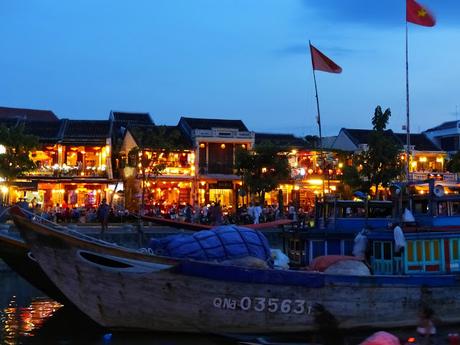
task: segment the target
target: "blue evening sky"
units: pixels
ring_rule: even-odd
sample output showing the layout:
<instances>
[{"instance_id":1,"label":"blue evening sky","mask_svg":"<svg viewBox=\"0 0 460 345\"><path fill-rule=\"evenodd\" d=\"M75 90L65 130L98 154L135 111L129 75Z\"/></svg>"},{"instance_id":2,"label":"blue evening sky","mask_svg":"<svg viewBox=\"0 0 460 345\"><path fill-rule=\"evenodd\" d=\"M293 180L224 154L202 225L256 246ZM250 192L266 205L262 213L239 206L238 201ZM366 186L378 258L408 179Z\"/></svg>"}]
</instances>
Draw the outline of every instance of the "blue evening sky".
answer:
<instances>
[{"instance_id":1,"label":"blue evening sky","mask_svg":"<svg viewBox=\"0 0 460 345\"><path fill-rule=\"evenodd\" d=\"M51 109L61 118L107 119L110 110L150 112L156 124L175 125L181 116L242 119L251 130L262 132L292 133L298 135L317 134L315 99L308 40L342 67L343 74L317 73L324 135L336 135L341 127L358 128L371 128L371 117L376 105L392 109L390 128L399 131L405 122L405 61L404 56L405 0L83 0L74 1L52 0L0 0L0 106ZM455 120L460 110L460 65L459 61L460 23L460 0L421 0L437 17L437 24L433 29L409 24L410 83L412 132L421 131L445 121Z\"/></svg>"}]
</instances>

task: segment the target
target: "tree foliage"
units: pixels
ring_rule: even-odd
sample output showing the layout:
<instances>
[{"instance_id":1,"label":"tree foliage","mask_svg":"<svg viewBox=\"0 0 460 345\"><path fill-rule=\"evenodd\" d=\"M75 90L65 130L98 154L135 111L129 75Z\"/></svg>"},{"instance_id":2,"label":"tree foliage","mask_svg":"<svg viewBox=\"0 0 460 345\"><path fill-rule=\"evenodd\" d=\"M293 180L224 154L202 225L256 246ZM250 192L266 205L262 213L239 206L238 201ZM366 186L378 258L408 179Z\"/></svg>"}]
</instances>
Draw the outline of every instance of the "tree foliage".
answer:
<instances>
[{"instance_id":1,"label":"tree foliage","mask_svg":"<svg viewBox=\"0 0 460 345\"><path fill-rule=\"evenodd\" d=\"M22 174L35 168L35 163L30 159L29 155L32 150L38 146L38 137L24 133L24 127L23 125L8 127L2 124L0 127L0 145L5 146L5 152L0 154L0 176L9 181L14 179Z\"/></svg>"},{"instance_id":2,"label":"tree foliage","mask_svg":"<svg viewBox=\"0 0 460 345\"><path fill-rule=\"evenodd\" d=\"M304 138L310 148L315 149L319 149L321 146L320 139L318 136L314 135L308 135Z\"/></svg>"},{"instance_id":3,"label":"tree foliage","mask_svg":"<svg viewBox=\"0 0 460 345\"><path fill-rule=\"evenodd\" d=\"M166 168L165 164L160 162L159 158L160 156L167 157L170 152L180 150L184 148L184 144L180 141L181 135L178 129L165 126L156 126L152 127L136 127L131 129L132 134L135 138L138 145L128 152L128 165L136 168L145 176L156 176L161 175L162 171Z\"/></svg>"},{"instance_id":4,"label":"tree foliage","mask_svg":"<svg viewBox=\"0 0 460 345\"><path fill-rule=\"evenodd\" d=\"M171 152L184 149L184 145L181 141L181 134L178 129L165 126L156 126L152 127L135 127L130 129L138 145L128 152L128 165L137 169L138 175L142 180L142 191L141 208L144 209L145 193L145 186L148 181L154 180L163 173L167 166L165 162Z\"/></svg>"},{"instance_id":5,"label":"tree foliage","mask_svg":"<svg viewBox=\"0 0 460 345\"><path fill-rule=\"evenodd\" d=\"M181 139L181 134L179 130L174 127L167 126L161 125L163 126L135 127L129 129L134 137L135 137L139 147L154 150L170 151L184 149L184 145Z\"/></svg>"},{"instance_id":6,"label":"tree foliage","mask_svg":"<svg viewBox=\"0 0 460 345\"><path fill-rule=\"evenodd\" d=\"M456 173L460 172L460 150L453 155L447 163L446 166L447 171L454 173Z\"/></svg>"},{"instance_id":7,"label":"tree foliage","mask_svg":"<svg viewBox=\"0 0 460 345\"><path fill-rule=\"evenodd\" d=\"M250 151L242 149L238 149L236 156L236 165L237 173L242 179L244 187L249 193L258 195L261 200L263 200L264 194L277 188L280 183L290 177L290 169L287 156L283 154L272 144L266 142L256 146L255 150Z\"/></svg>"},{"instance_id":8,"label":"tree foliage","mask_svg":"<svg viewBox=\"0 0 460 345\"><path fill-rule=\"evenodd\" d=\"M399 158L400 146L395 139L391 131L387 131L386 127L391 116L391 112L389 108L383 112L381 107L377 106L372 119L373 129L369 136L368 143L368 149L359 154L354 155L353 166L348 169L346 178L343 179L348 183L367 192L374 186L376 191L379 186L386 187L402 173L402 165ZM361 184L357 183L357 175L361 179Z\"/></svg>"}]
</instances>

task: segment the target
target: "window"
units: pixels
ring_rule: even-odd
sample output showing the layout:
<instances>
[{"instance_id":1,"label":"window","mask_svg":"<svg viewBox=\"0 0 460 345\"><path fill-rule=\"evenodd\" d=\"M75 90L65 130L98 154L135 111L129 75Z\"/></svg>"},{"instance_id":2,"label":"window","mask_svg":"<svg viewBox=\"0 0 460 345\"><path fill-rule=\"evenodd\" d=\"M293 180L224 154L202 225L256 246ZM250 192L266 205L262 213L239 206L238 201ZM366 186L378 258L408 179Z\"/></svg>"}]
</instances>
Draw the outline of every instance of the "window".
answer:
<instances>
[{"instance_id":1,"label":"window","mask_svg":"<svg viewBox=\"0 0 460 345\"><path fill-rule=\"evenodd\" d=\"M392 246L391 242L380 242L376 241L375 243L374 241L374 258L377 260L391 260L392 258Z\"/></svg>"},{"instance_id":2,"label":"window","mask_svg":"<svg viewBox=\"0 0 460 345\"><path fill-rule=\"evenodd\" d=\"M459 242L460 244L460 239L451 239L451 259L454 260L460 260L460 249Z\"/></svg>"},{"instance_id":3,"label":"window","mask_svg":"<svg viewBox=\"0 0 460 345\"><path fill-rule=\"evenodd\" d=\"M324 241L320 241L316 240L317 241L311 241L312 249L312 258L313 258L324 255L325 253L325 245Z\"/></svg>"}]
</instances>

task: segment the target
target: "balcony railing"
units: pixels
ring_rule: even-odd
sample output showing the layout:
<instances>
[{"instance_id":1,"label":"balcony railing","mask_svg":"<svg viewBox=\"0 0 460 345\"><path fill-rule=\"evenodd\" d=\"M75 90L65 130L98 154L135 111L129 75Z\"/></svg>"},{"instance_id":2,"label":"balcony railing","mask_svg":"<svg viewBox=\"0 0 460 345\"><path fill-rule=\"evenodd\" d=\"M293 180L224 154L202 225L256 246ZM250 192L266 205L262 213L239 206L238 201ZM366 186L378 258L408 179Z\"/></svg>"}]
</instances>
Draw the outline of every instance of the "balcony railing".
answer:
<instances>
[{"instance_id":1,"label":"balcony railing","mask_svg":"<svg viewBox=\"0 0 460 345\"><path fill-rule=\"evenodd\" d=\"M57 178L70 177L107 177L108 175L106 169L101 167L88 167L84 169L77 167L56 168L52 167L43 167L38 169L37 169L24 173L24 176L31 177L53 177Z\"/></svg>"},{"instance_id":2,"label":"balcony railing","mask_svg":"<svg viewBox=\"0 0 460 345\"><path fill-rule=\"evenodd\" d=\"M182 176L191 175L191 170L193 170L189 167L185 168L181 167L166 167L162 173L160 174L165 175L173 175Z\"/></svg>"},{"instance_id":3,"label":"balcony railing","mask_svg":"<svg viewBox=\"0 0 460 345\"><path fill-rule=\"evenodd\" d=\"M249 139L251 140L255 138L255 133L247 131L241 131L234 129L212 129L208 130L200 129L196 129L192 132L194 137L205 137L226 138Z\"/></svg>"},{"instance_id":4,"label":"balcony railing","mask_svg":"<svg viewBox=\"0 0 460 345\"><path fill-rule=\"evenodd\" d=\"M421 181L429 179L435 179L435 180L447 182L454 183L458 182L458 176L456 173L442 172L413 172L408 174L411 180L417 181Z\"/></svg>"}]
</instances>

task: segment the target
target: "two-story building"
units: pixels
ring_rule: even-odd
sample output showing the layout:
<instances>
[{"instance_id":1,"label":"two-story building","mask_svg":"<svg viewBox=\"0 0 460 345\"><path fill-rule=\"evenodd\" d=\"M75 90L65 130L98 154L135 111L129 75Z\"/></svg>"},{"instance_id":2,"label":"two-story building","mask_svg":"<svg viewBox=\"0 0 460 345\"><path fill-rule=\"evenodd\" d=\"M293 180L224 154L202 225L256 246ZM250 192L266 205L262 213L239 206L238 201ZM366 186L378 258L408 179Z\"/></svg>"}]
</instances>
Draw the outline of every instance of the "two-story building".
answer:
<instances>
[{"instance_id":1,"label":"two-story building","mask_svg":"<svg viewBox=\"0 0 460 345\"><path fill-rule=\"evenodd\" d=\"M123 178L125 186L126 201L135 201L128 205L131 209L137 209L144 199L144 205L148 208L155 204L159 204L164 211L172 205L184 205L192 202L192 196L195 186L195 155L190 140L175 126L157 126L152 123L150 125L144 124L130 124L126 130L120 151L120 155L124 161L123 170Z\"/></svg>"},{"instance_id":2,"label":"two-story building","mask_svg":"<svg viewBox=\"0 0 460 345\"><path fill-rule=\"evenodd\" d=\"M35 163L36 168L23 174L9 184L8 202L15 202L19 199L33 200L45 209L59 205L65 207L94 207L105 197L109 196L111 192L110 185L113 179L111 164L111 125L109 121L78 120L58 119L55 114L49 111L9 108L0 108L0 123L6 126L24 126L24 133L36 136L40 145L30 153L30 159Z\"/></svg>"},{"instance_id":3,"label":"two-story building","mask_svg":"<svg viewBox=\"0 0 460 345\"><path fill-rule=\"evenodd\" d=\"M200 118L181 117L178 126L183 133L190 139L195 152L196 187L192 197L194 201L202 205L212 202L219 202L222 206L226 207L230 210L239 203L243 203L242 196L237 193L241 185L241 178L235 174L235 157L238 149L250 149L254 146L255 133L249 130L241 120L208 119Z\"/></svg>"},{"instance_id":4,"label":"two-story building","mask_svg":"<svg viewBox=\"0 0 460 345\"><path fill-rule=\"evenodd\" d=\"M109 198L113 192L113 177L111 157L111 123L106 120L73 120L63 119L50 123L26 121L25 126L25 132L39 137L40 147L31 153L30 157L35 163L36 169L24 174L24 178L28 179L37 186L35 191L30 191L25 196L29 200L33 195L45 209L58 205L62 207L96 207L103 198Z\"/></svg>"}]
</instances>

